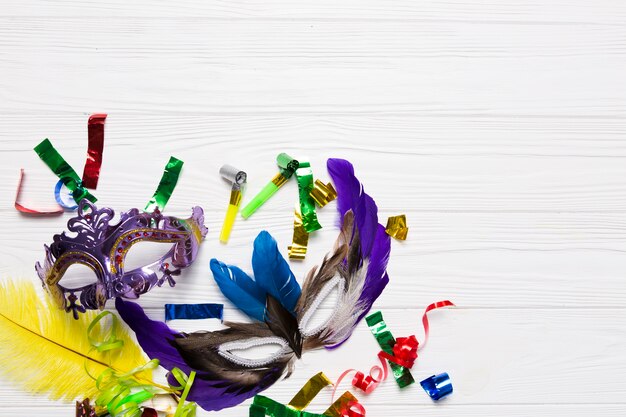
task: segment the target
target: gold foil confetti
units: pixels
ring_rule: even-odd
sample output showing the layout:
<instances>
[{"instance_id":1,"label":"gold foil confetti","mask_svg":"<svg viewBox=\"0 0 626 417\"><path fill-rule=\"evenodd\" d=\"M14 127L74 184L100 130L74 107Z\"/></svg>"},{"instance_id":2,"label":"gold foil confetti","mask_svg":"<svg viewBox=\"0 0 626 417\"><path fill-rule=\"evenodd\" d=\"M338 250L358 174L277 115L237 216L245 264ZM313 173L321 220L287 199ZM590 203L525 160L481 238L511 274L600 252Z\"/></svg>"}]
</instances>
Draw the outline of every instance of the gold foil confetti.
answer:
<instances>
[{"instance_id":1,"label":"gold foil confetti","mask_svg":"<svg viewBox=\"0 0 626 417\"><path fill-rule=\"evenodd\" d=\"M294 228L293 241L292 245L288 246L288 255L289 259L300 260L304 260L307 250L308 241L309 235L304 229L302 221L302 217L300 211L296 208L294 212Z\"/></svg>"},{"instance_id":2,"label":"gold foil confetti","mask_svg":"<svg viewBox=\"0 0 626 417\"><path fill-rule=\"evenodd\" d=\"M314 188L309 194L315 201L320 208L337 198L337 193L332 184L331 183L325 184L321 181L317 179L314 184Z\"/></svg>"},{"instance_id":3,"label":"gold foil confetti","mask_svg":"<svg viewBox=\"0 0 626 417\"><path fill-rule=\"evenodd\" d=\"M394 216L389 217L387 223L385 231L389 235L399 240L406 240L409 228L408 230L406 219L406 217L403 213L402 215Z\"/></svg>"},{"instance_id":4,"label":"gold foil confetti","mask_svg":"<svg viewBox=\"0 0 626 417\"><path fill-rule=\"evenodd\" d=\"M292 399L289 403L289 406L298 410L302 410L306 408L319 392L325 387L333 384L332 383L323 372L319 372L319 373L310 378L300 390Z\"/></svg>"},{"instance_id":5,"label":"gold foil confetti","mask_svg":"<svg viewBox=\"0 0 626 417\"><path fill-rule=\"evenodd\" d=\"M348 390L343 395L336 400L323 414L327 416L336 417L343 417L343 412L349 405L354 404L359 402Z\"/></svg>"}]
</instances>

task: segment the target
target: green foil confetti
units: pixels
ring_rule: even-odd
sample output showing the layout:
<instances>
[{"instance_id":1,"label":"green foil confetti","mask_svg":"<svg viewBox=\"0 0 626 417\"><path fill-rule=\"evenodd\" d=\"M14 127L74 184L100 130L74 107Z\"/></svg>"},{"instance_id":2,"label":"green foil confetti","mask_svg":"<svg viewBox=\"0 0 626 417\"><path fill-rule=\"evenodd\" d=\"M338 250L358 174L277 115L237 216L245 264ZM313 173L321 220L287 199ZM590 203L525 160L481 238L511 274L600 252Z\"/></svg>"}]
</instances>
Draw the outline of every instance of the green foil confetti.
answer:
<instances>
[{"instance_id":1,"label":"green foil confetti","mask_svg":"<svg viewBox=\"0 0 626 417\"><path fill-rule=\"evenodd\" d=\"M302 217L302 224L307 234L322 228L317 219L315 201L310 194L314 188L313 173L309 162L300 162L299 166L295 172L296 174L298 184L300 201L300 209Z\"/></svg>"},{"instance_id":2,"label":"green foil confetti","mask_svg":"<svg viewBox=\"0 0 626 417\"><path fill-rule=\"evenodd\" d=\"M157 208L162 211L165 207L175 188L184 162L172 156L171 156L164 170L163 175L153 196L143 210L147 212L152 212Z\"/></svg>"},{"instance_id":3,"label":"green foil confetti","mask_svg":"<svg viewBox=\"0 0 626 417\"><path fill-rule=\"evenodd\" d=\"M277 402L267 397L260 395L256 395L250 408L250 417L263 417L267 416L274 417L327 417L321 414L311 413L304 411L298 410Z\"/></svg>"},{"instance_id":4,"label":"green foil confetti","mask_svg":"<svg viewBox=\"0 0 626 417\"><path fill-rule=\"evenodd\" d=\"M48 139L44 139L41 143L37 145L34 149L43 162L50 168L72 193L72 197L77 203L85 197L94 204L98 199L90 193L82 184L82 180L73 169L56 150Z\"/></svg>"},{"instance_id":5,"label":"green foil confetti","mask_svg":"<svg viewBox=\"0 0 626 417\"><path fill-rule=\"evenodd\" d=\"M387 327L380 310L366 317L366 321L372 333L383 351L393 356L393 347L396 343L395 339ZM392 362L388 361L394 377L401 389L415 382L411 374L409 369Z\"/></svg>"}]
</instances>

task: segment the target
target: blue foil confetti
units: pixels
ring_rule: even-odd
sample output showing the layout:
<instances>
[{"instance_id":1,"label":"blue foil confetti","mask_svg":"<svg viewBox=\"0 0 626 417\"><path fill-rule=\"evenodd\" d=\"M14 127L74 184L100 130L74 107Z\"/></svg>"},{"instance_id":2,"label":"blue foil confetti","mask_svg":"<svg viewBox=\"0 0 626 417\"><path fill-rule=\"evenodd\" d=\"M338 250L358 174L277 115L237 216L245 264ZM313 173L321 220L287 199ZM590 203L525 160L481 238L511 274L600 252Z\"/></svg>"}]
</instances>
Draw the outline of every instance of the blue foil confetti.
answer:
<instances>
[{"instance_id":1,"label":"blue foil confetti","mask_svg":"<svg viewBox=\"0 0 626 417\"><path fill-rule=\"evenodd\" d=\"M165 304L165 322L175 319L201 319L214 318L223 320L223 304L210 304Z\"/></svg>"},{"instance_id":2,"label":"blue foil confetti","mask_svg":"<svg viewBox=\"0 0 626 417\"><path fill-rule=\"evenodd\" d=\"M78 206L72 196L72 193L65 186L63 180L59 180L55 187L54 193L56 202L62 207L67 210L73 211L77 209Z\"/></svg>"},{"instance_id":3,"label":"blue foil confetti","mask_svg":"<svg viewBox=\"0 0 626 417\"><path fill-rule=\"evenodd\" d=\"M442 398L452 393L453 389L448 373L444 373L446 372L440 374L429 377L419 383L429 396L435 401L437 401Z\"/></svg>"}]
</instances>

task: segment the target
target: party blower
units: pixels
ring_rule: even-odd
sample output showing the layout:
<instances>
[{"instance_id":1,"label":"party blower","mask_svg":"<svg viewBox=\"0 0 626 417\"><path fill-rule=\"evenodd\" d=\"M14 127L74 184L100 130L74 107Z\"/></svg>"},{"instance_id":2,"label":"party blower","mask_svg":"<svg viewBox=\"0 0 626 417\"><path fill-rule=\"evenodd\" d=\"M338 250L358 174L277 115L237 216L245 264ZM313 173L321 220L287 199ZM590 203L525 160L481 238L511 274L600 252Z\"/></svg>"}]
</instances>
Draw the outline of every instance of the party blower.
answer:
<instances>
[{"instance_id":1,"label":"party blower","mask_svg":"<svg viewBox=\"0 0 626 417\"><path fill-rule=\"evenodd\" d=\"M277 156L277 161L280 171L242 210L241 214L246 219L249 217L273 195L277 192L279 188L283 186L299 167L299 162L284 152Z\"/></svg>"},{"instance_id":2,"label":"party blower","mask_svg":"<svg viewBox=\"0 0 626 417\"><path fill-rule=\"evenodd\" d=\"M220 242L227 243L240 205L242 193L242 186L246 183L247 177L247 173L227 164L221 167L219 171L221 176L232 184L230 199L228 209L227 209L223 225L220 235Z\"/></svg>"}]
</instances>

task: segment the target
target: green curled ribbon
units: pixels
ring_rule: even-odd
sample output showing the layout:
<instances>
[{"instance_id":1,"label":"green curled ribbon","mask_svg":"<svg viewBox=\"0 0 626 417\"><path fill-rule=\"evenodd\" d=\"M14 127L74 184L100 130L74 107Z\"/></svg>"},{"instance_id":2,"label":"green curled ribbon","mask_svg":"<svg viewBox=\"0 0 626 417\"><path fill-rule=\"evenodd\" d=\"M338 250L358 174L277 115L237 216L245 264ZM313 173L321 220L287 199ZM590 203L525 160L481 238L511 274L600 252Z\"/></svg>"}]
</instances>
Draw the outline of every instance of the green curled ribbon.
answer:
<instances>
[{"instance_id":1,"label":"green curled ribbon","mask_svg":"<svg viewBox=\"0 0 626 417\"><path fill-rule=\"evenodd\" d=\"M124 341L116 338L117 321L115 316L109 311L104 311L97 315L87 328L87 336L90 343L97 351L102 352L120 348L124 346ZM103 319L110 315L112 318L111 325L105 339L101 341L96 339L93 335L94 329L96 329L96 325Z\"/></svg>"},{"instance_id":2,"label":"green curled ribbon","mask_svg":"<svg viewBox=\"0 0 626 417\"><path fill-rule=\"evenodd\" d=\"M315 201L313 197L310 194L314 189L313 173L309 162L299 162L299 166L295 171L299 189L300 209L302 217L302 224L307 234L322 228L317 219Z\"/></svg>"},{"instance_id":3,"label":"green curled ribbon","mask_svg":"<svg viewBox=\"0 0 626 417\"><path fill-rule=\"evenodd\" d=\"M95 385L99 392L95 400L95 405L104 408L111 417L140 417L143 411L140 405L158 394L169 394L175 391L182 390L174 417L195 417L196 403L184 403L187 397L195 377L195 372L191 372L189 377L177 367L172 370L173 375L180 385L179 387L162 387L152 383L142 383L138 374L155 369L160 365L158 359L154 359L129 371L121 374L110 368L102 372L95 380ZM100 352L112 351L123 347L124 342L116 337L117 323L117 317L109 311L104 311L96 316L89 325L87 329L87 337L92 347ZM104 325L97 326L107 316L111 316L111 326L105 331ZM90 375L85 362L85 370Z\"/></svg>"},{"instance_id":4,"label":"green curled ribbon","mask_svg":"<svg viewBox=\"0 0 626 417\"><path fill-rule=\"evenodd\" d=\"M138 382L136 374L149 370L155 369L159 365L159 361L155 359L124 374L118 374L111 369L107 369L99 375L96 381L96 387L100 392L95 400L95 404L100 407L105 408L112 417L136 417L141 416L142 412L140 404L152 398L162 391L156 387Z\"/></svg>"},{"instance_id":5,"label":"green curled ribbon","mask_svg":"<svg viewBox=\"0 0 626 417\"><path fill-rule=\"evenodd\" d=\"M53 146L47 137L40 143L34 149L43 162L47 165L72 193L72 197L77 203L85 197L94 204L98 199L90 193L83 185L82 180L74 170L64 159Z\"/></svg>"},{"instance_id":6,"label":"green curled ribbon","mask_svg":"<svg viewBox=\"0 0 626 417\"><path fill-rule=\"evenodd\" d=\"M179 400L177 408L174 417L191 417L195 416L196 408L196 404L192 402L184 404L191 388L196 375L196 371L191 371L189 378L184 372L178 368L173 368L170 372L172 375L180 385L176 387L170 385L171 388L177 390L183 390Z\"/></svg>"},{"instance_id":7,"label":"green curled ribbon","mask_svg":"<svg viewBox=\"0 0 626 417\"><path fill-rule=\"evenodd\" d=\"M175 188L184 163L183 161L171 156L165 168L161 179L154 194L143 210L147 212L152 212L156 209L163 210L172 194Z\"/></svg>"},{"instance_id":8,"label":"green curled ribbon","mask_svg":"<svg viewBox=\"0 0 626 417\"><path fill-rule=\"evenodd\" d=\"M382 350L387 353L393 355L393 346L397 342L387 327L380 310L366 317L366 321L372 333L373 334ZM408 368L399 365L393 362L388 361L394 377L400 388L403 388L415 382Z\"/></svg>"}]
</instances>

